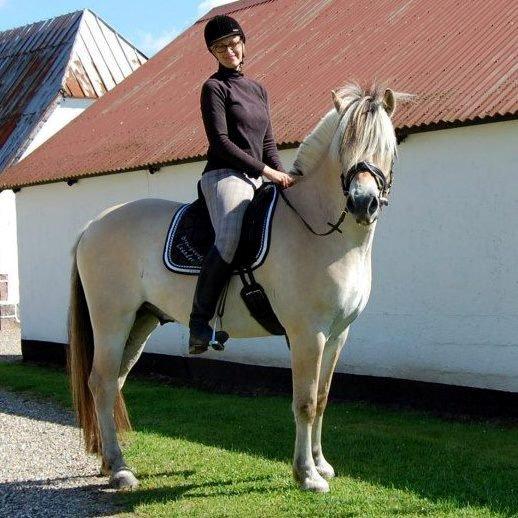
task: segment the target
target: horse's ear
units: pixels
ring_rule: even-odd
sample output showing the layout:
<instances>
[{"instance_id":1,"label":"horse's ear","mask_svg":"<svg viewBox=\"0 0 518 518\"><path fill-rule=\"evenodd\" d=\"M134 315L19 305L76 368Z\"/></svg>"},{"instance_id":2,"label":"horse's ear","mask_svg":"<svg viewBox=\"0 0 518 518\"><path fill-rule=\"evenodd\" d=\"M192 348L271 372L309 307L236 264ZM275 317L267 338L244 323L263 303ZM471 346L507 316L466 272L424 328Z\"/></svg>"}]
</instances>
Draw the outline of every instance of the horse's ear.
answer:
<instances>
[{"instance_id":1,"label":"horse's ear","mask_svg":"<svg viewBox=\"0 0 518 518\"><path fill-rule=\"evenodd\" d=\"M394 92L390 89L387 88L385 91L383 100L383 104L386 111L389 116L392 116L395 110L396 103L395 98Z\"/></svg>"},{"instance_id":2,"label":"horse's ear","mask_svg":"<svg viewBox=\"0 0 518 518\"><path fill-rule=\"evenodd\" d=\"M331 90L333 101L335 107L338 113L340 113L343 105L342 102L342 101L338 95L337 94L335 90Z\"/></svg>"}]
</instances>

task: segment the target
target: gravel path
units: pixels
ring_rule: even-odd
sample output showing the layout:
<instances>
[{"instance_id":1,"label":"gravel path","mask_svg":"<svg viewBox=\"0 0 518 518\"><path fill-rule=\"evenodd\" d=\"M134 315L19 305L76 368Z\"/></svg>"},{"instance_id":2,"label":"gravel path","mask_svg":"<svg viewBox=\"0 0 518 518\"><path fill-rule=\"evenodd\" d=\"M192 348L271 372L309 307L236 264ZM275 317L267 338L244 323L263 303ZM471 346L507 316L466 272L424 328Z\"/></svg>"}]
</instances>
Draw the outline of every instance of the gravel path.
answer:
<instances>
[{"instance_id":1,"label":"gravel path","mask_svg":"<svg viewBox=\"0 0 518 518\"><path fill-rule=\"evenodd\" d=\"M113 494L107 487L107 478L98 476L99 462L95 457L86 455L83 450L78 429L74 425L74 418L71 412L51 402L39 401L31 396L9 392L0 388L0 516L27 517L85 517L112 516L121 511L112 504ZM13 326L9 329L3 324L0 333L0 361L21 361L19 328Z\"/></svg>"},{"instance_id":2,"label":"gravel path","mask_svg":"<svg viewBox=\"0 0 518 518\"><path fill-rule=\"evenodd\" d=\"M21 361L22 357L21 355L20 328L19 323L2 321L0 329L0 361Z\"/></svg>"}]
</instances>

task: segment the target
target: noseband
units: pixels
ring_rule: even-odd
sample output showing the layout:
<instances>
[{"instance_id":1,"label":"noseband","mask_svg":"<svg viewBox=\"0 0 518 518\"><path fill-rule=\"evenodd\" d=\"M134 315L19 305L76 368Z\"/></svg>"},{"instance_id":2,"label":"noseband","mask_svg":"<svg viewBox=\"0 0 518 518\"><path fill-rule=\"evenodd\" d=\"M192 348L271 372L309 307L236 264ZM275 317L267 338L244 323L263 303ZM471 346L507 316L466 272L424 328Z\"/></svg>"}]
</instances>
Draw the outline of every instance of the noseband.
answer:
<instances>
[{"instance_id":1,"label":"noseband","mask_svg":"<svg viewBox=\"0 0 518 518\"><path fill-rule=\"evenodd\" d=\"M348 211L347 206L347 200L349 196L350 185L357 174L364 171L369 172L376 182L379 192L378 199L380 207L388 204L388 196L390 192L392 184L393 176L392 169L390 172L390 179L388 182L380 169L372 163L366 161L362 161L352 166L344 175L343 171L340 177L343 193L345 197L346 203L338 220L335 224L327 223L331 228L327 232L321 233L314 231L312 228L304 219L287 198L282 189L279 189L280 194L286 203L299 217L305 226L314 234L320 236L327 236L335 231L342 233L339 227L343 222Z\"/></svg>"},{"instance_id":2,"label":"noseband","mask_svg":"<svg viewBox=\"0 0 518 518\"><path fill-rule=\"evenodd\" d=\"M351 184L356 175L361 172L368 172L374 179L380 192L378 198L381 206L388 205L388 195L390 192L393 177L392 170L390 172L390 179L388 183L385 176L379 168L370 162L362 161L352 166L345 174L342 171L341 178L341 183L343 192L346 199L348 198Z\"/></svg>"}]
</instances>

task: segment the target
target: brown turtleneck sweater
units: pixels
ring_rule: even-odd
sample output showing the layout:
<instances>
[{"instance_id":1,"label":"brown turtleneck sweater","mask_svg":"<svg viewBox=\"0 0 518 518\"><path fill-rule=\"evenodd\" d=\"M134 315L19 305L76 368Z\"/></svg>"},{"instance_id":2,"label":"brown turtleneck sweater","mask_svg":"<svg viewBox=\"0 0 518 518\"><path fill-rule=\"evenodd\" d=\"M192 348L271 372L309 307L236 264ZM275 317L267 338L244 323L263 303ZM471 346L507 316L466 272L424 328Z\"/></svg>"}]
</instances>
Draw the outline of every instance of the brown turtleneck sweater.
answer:
<instances>
[{"instance_id":1,"label":"brown turtleneck sweater","mask_svg":"<svg viewBox=\"0 0 518 518\"><path fill-rule=\"evenodd\" d=\"M260 83L245 76L240 72L220 66L219 70L204 83L201 92L201 108L204 125L209 144L207 155L208 161L203 173L216 169L229 168L239 170L251 177L261 177L265 164L277 170L284 171L276 146L270 119L267 92Z\"/></svg>"}]
</instances>

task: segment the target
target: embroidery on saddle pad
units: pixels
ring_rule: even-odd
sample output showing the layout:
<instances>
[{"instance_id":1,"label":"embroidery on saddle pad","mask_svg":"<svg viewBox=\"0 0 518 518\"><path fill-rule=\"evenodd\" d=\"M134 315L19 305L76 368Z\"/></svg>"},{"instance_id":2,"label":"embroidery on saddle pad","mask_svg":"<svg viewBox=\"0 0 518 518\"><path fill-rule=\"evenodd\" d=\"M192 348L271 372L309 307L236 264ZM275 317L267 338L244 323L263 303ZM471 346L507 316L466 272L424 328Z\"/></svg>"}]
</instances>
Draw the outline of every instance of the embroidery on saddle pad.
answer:
<instances>
[{"instance_id":1,"label":"embroidery on saddle pad","mask_svg":"<svg viewBox=\"0 0 518 518\"><path fill-rule=\"evenodd\" d=\"M215 236L204 198L199 198L190 204L182 205L175 214L170 225L164 247L163 260L166 267L171 271L182 274L195 275L199 274L204 257L213 244ZM233 274L238 274L237 268L242 267L252 270L256 269L265 261L269 248L273 216L278 198L278 188L275 184L268 182L258 188L252 201L245 212L240 240L234 261L236 269Z\"/></svg>"}]
</instances>

